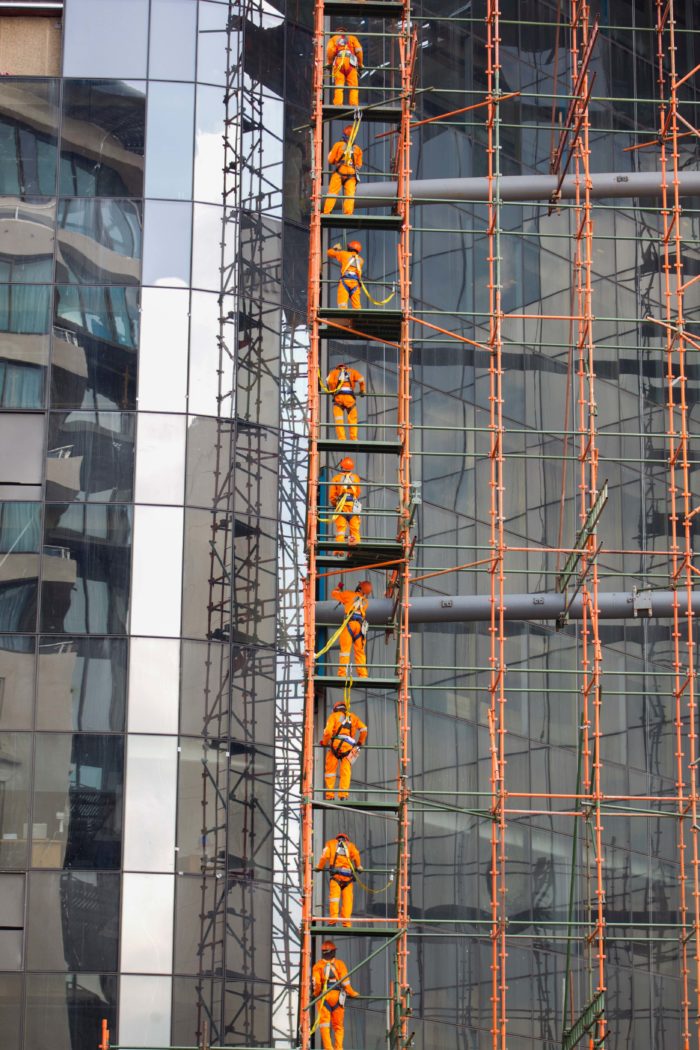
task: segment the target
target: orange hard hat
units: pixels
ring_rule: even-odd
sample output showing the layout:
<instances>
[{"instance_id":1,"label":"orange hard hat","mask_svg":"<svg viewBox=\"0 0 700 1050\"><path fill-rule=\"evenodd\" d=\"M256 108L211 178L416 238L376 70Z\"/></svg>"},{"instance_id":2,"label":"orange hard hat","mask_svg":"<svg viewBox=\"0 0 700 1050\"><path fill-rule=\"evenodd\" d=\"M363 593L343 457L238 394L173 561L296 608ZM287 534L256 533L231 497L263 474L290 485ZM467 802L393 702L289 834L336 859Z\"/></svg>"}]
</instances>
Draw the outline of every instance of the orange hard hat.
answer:
<instances>
[{"instance_id":1,"label":"orange hard hat","mask_svg":"<svg viewBox=\"0 0 700 1050\"><path fill-rule=\"evenodd\" d=\"M354 466L354 462L352 458L348 457L344 457L340 462L340 469L347 471L353 470Z\"/></svg>"},{"instance_id":2,"label":"orange hard hat","mask_svg":"<svg viewBox=\"0 0 700 1050\"><path fill-rule=\"evenodd\" d=\"M331 941L324 941L321 946L321 951L323 954L330 953L335 953L336 949L335 944Z\"/></svg>"},{"instance_id":3,"label":"orange hard hat","mask_svg":"<svg viewBox=\"0 0 700 1050\"><path fill-rule=\"evenodd\" d=\"M349 842L349 837L346 833L342 832L338 832L336 836L336 839L341 839L348 840Z\"/></svg>"},{"instance_id":4,"label":"orange hard hat","mask_svg":"<svg viewBox=\"0 0 700 1050\"><path fill-rule=\"evenodd\" d=\"M353 130L353 125L347 125L343 130L343 134L348 137L352 134Z\"/></svg>"},{"instance_id":5,"label":"orange hard hat","mask_svg":"<svg viewBox=\"0 0 700 1050\"><path fill-rule=\"evenodd\" d=\"M356 241L348 241L348 247L351 251L358 252L362 251L362 246L360 242Z\"/></svg>"},{"instance_id":6,"label":"orange hard hat","mask_svg":"<svg viewBox=\"0 0 700 1050\"><path fill-rule=\"evenodd\" d=\"M367 580L362 580L357 586L355 590L365 595L369 595L372 594L372 586L371 582Z\"/></svg>"},{"instance_id":7,"label":"orange hard hat","mask_svg":"<svg viewBox=\"0 0 700 1050\"><path fill-rule=\"evenodd\" d=\"M347 711L347 706L345 701L337 701L333 707L333 711Z\"/></svg>"}]
</instances>

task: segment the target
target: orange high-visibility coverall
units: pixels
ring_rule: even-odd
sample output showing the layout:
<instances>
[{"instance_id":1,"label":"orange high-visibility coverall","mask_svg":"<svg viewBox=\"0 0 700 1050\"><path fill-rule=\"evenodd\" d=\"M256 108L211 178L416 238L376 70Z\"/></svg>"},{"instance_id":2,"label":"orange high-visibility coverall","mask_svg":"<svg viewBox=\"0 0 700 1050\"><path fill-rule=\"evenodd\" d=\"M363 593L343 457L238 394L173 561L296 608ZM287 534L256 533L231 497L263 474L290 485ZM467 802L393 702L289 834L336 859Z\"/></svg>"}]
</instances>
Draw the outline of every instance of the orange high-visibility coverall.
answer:
<instances>
[{"instance_id":1,"label":"orange high-visibility coverall","mask_svg":"<svg viewBox=\"0 0 700 1050\"><path fill-rule=\"evenodd\" d=\"M330 502L336 512L333 518L338 542L345 543L346 531L349 526L349 543L353 545L360 542L360 520L359 513L355 511L355 501L359 499L361 492L358 475L354 473L339 473L333 477L329 492Z\"/></svg>"},{"instance_id":2,"label":"orange high-visibility coverall","mask_svg":"<svg viewBox=\"0 0 700 1050\"><path fill-rule=\"evenodd\" d=\"M327 252L328 256L336 260L341 268L341 277L338 283L337 292L337 305L339 309L348 309L348 301L352 310L358 310L362 306L360 297L361 287L360 280L362 276L364 261L356 252L344 250L338 247L330 247Z\"/></svg>"},{"instance_id":3,"label":"orange high-visibility coverall","mask_svg":"<svg viewBox=\"0 0 700 1050\"><path fill-rule=\"evenodd\" d=\"M363 66L363 49L358 39L354 35L342 33L333 35L330 39L327 48L327 64L330 68L335 86L333 97L333 105L343 105L344 99L344 88L346 84L349 90L348 99L350 107L357 107L359 103L359 71Z\"/></svg>"},{"instance_id":4,"label":"orange high-visibility coverall","mask_svg":"<svg viewBox=\"0 0 700 1050\"><path fill-rule=\"evenodd\" d=\"M321 742L326 749L324 777L325 783L325 799L333 800L335 795L336 776L339 770L338 799L347 799L351 781L352 765L350 758L355 749L365 743L368 731L367 726L352 712L348 713L340 712L332 712L326 724Z\"/></svg>"},{"instance_id":5,"label":"orange high-visibility coverall","mask_svg":"<svg viewBox=\"0 0 700 1050\"><path fill-rule=\"evenodd\" d=\"M351 918L353 907L353 884L355 880L354 871L362 872L360 853L352 841L333 838L327 842L318 862L317 870L321 870L328 865L330 874L329 895L329 904L330 924L334 926L339 914L343 920ZM343 927L351 927L350 921L342 921Z\"/></svg>"},{"instance_id":6,"label":"orange high-visibility coverall","mask_svg":"<svg viewBox=\"0 0 700 1050\"><path fill-rule=\"evenodd\" d=\"M352 149L348 151L348 144L344 141L338 141L333 146L328 156L328 164L336 168L330 178L327 198L324 204L324 213L327 214L333 211L338 196L342 188L344 195L342 208L345 215L353 215L355 204L354 200L357 182L356 174L362 168L363 160L363 151L359 146L353 145Z\"/></svg>"},{"instance_id":7,"label":"orange high-visibility coverall","mask_svg":"<svg viewBox=\"0 0 700 1050\"><path fill-rule=\"evenodd\" d=\"M352 648L356 672L358 677L368 677L366 662L366 636L367 628L366 613L369 599L356 591L347 591L337 587L332 592L332 597L342 603L345 615L352 614L339 639L340 653L338 671L339 677L346 677Z\"/></svg>"},{"instance_id":8,"label":"orange high-visibility coverall","mask_svg":"<svg viewBox=\"0 0 700 1050\"><path fill-rule=\"evenodd\" d=\"M344 997L341 992L353 999L360 994L353 988L348 977L347 967L340 959L329 960L321 959L313 966L312 975L313 997L323 994L323 999L319 1000L319 1027L324 1050L343 1050L344 1032ZM334 1042L331 1038L331 1026L333 1030Z\"/></svg>"},{"instance_id":9,"label":"orange high-visibility coverall","mask_svg":"<svg viewBox=\"0 0 700 1050\"><path fill-rule=\"evenodd\" d=\"M333 394L333 414L337 439L345 441L346 437L344 422L344 416L347 411L350 440L357 440L358 435L357 424L358 420L355 393L356 385L361 394L365 394L365 381L363 376L354 369L344 366L332 370L329 374L326 381L327 388Z\"/></svg>"}]
</instances>

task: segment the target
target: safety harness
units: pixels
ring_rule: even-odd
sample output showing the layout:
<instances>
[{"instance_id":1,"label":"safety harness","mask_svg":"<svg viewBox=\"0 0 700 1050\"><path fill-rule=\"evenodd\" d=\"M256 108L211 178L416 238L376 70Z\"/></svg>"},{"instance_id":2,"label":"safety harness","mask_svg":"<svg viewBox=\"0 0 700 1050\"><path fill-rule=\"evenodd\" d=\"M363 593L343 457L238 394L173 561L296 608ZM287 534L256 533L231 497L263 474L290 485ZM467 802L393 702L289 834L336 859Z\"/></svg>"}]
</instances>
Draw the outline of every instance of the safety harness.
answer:
<instances>
[{"instance_id":1,"label":"safety harness","mask_svg":"<svg viewBox=\"0 0 700 1050\"><path fill-rule=\"evenodd\" d=\"M316 660L325 655L340 637L344 630L348 630L354 641L355 637L349 629L349 624L351 620L360 621L362 625L362 633L365 637L367 633L367 623L364 614L359 611L361 608L361 595L358 595L343 621L328 641L320 651L313 655Z\"/></svg>"},{"instance_id":2,"label":"safety harness","mask_svg":"<svg viewBox=\"0 0 700 1050\"><path fill-rule=\"evenodd\" d=\"M341 479L340 484L345 487L335 507L334 519L342 515L347 517L361 513L361 502L355 497L354 488L356 483L351 473L346 473Z\"/></svg>"},{"instance_id":3,"label":"safety harness","mask_svg":"<svg viewBox=\"0 0 700 1050\"><path fill-rule=\"evenodd\" d=\"M358 67L358 59L354 49L351 45L348 37L343 34L337 37L335 44L335 52L333 62L334 67L339 61L347 58L351 66Z\"/></svg>"},{"instance_id":4,"label":"safety harness","mask_svg":"<svg viewBox=\"0 0 700 1050\"><path fill-rule=\"evenodd\" d=\"M354 118L351 132L347 139L341 160L335 164L335 170L341 179L343 184L350 178L355 178L358 183L361 181L355 162L354 149L355 143L361 122L361 117L358 113ZM344 164L354 169L350 172L344 173L339 170Z\"/></svg>"},{"instance_id":5,"label":"safety harness","mask_svg":"<svg viewBox=\"0 0 700 1050\"><path fill-rule=\"evenodd\" d=\"M329 961L327 962L324 971L324 981L320 999L318 1003L316 1020L309 1034L313 1035L319 1026L321 1011L324 1006L332 1013L334 1010L344 1006L346 999L346 993L342 988L338 987L339 982L337 973ZM326 1004L326 997L328 993L335 990L338 991L338 1002L332 1006Z\"/></svg>"},{"instance_id":6,"label":"safety harness","mask_svg":"<svg viewBox=\"0 0 700 1050\"><path fill-rule=\"evenodd\" d=\"M335 852L330 862L329 873L332 877L345 879L349 882L355 881L356 877L354 867L344 840L336 840ZM343 867L335 865L339 856L346 858L349 867Z\"/></svg>"}]
</instances>

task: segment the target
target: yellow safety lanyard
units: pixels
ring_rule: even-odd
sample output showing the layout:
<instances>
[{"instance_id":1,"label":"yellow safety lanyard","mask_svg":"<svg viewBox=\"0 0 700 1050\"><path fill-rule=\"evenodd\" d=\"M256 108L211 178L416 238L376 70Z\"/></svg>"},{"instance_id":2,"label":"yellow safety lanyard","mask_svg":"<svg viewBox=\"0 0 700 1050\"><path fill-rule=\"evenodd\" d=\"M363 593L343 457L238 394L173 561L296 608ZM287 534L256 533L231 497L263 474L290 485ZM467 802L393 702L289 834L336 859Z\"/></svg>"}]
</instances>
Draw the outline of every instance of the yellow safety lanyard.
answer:
<instances>
[{"instance_id":1,"label":"yellow safety lanyard","mask_svg":"<svg viewBox=\"0 0 700 1050\"><path fill-rule=\"evenodd\" d=\"M353 498L348 493L344 493L335 509L335 513L331 517L327 518L319 517L319 522L328 523L334 522L342 514L345 504Z\"/></svg>"},{"instance_id":2,"label":"yellow safety lanyard","mask_svg":"<svg viewBox=\"0 0 700 1050\"><path fill-rule=\"evenodd\" d=\"M326 654L339 638L342 633L347 627L352 617L359 608L356 601L339 627L334 633L326 644L319 652L314 654L314 659L318 659L322 656Z\"/></svg>"},{"instance_id":3,"label":"yellow safety lanyard","mask_svg":"<svg viewBox=\"0 0 700 1050\"><path fill-rule=\"evenodd\" d=\"M316 1019L310 1032L310 1036L314 1034L319 1025L321 1012L325 1002L325 997L328 990L329 977L331 970L330 962L326 967L324 974L324 983L321 994L321 997L317 1005L317 1012Z\"/></svg>"},{"instance_id":4,"label":"yellow safety lanyard","mask_svg":"<svg viewBox=\"0 0 700 1050\"><path fill-rule=\"evenodd\" d=\"M385 298L381 300L376 300L369 291L363 279L361 269L358 263L357 268L357 273L348 275L350 280L357 280L364 293L371 303L376 306L383 306L390 302L396 294L396 288ZM341 272L341 280L346 277L348 269L352 264L352 259L348 262L348 266L344 272ZM358 259L357 254L353 252L353 258Z\"/></svg>"},{"instance_id":5,"label":"yellow safety lanyard","mask_svg":"<svg viewBox=\"0 0 700 1050\"><path fill-rule=\"evenodd\" d=\"M352 130L346 144L342 163L352 166L358 183L361 179L356 169L354 158L354 147L361 121L361 115L356 114L353 121Z\"/></svg>"}]
</instances>

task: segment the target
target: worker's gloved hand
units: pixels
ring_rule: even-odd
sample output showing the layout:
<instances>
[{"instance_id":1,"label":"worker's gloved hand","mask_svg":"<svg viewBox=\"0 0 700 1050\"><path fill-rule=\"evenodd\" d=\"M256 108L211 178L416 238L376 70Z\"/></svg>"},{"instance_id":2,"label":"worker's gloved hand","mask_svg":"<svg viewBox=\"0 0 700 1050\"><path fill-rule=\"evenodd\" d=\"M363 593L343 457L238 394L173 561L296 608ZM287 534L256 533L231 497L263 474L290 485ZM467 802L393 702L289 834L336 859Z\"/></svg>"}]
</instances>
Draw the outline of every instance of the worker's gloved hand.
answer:
<instances>
[{"instance_id":1,"label":"worker's gloved hand","mask_svg":"<svg viewBox=\"0 0 700 1050\"><path fill-rule=\"evenodd\" d=\"M361 865L357 865L355 870L360 873L364 871L363 867Z\"/></svg>"},{"instance_id":2,"label":"worker's gloved hand","mask_svg":"<svg viewBox=\"0 0 700 1050\"><path fill-rule=\"evenodd\" d=\"M323 740L320 740L318 746L322 747L322 748L326 746Z\"/></svg>"},{"instance_id":3,"label":"worker's gloved hand","mask_svg":"<svg viewBox=\"0 0 700 1050\"><path fill-rule=\"evenodd\" d=\"M359 392L359 396L363 398L365 397L365 392L366 391L362 390L360 391Z\"/></svg>"},{"instance_id":4,"label":"worker's gloved hand","mask_svg":"<svg viewBox=\"0 0 700 1050\"><path fill-rule=\"evenodd\" d=\"M317 866L313 869L317 872L321 872L322 870L322 868Z\"/></svg>"},{"instance_id":5,"label":"worker's gloved hand","mask_svg":"<svg viewBox=\"0 0 700 1050\"><path fill-rule=\"evenodd\" d=\"M340 242L336 242L333 246L334 251L335 250L342 250L342 246Z\"/></svg>"}]
</instances>

